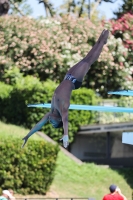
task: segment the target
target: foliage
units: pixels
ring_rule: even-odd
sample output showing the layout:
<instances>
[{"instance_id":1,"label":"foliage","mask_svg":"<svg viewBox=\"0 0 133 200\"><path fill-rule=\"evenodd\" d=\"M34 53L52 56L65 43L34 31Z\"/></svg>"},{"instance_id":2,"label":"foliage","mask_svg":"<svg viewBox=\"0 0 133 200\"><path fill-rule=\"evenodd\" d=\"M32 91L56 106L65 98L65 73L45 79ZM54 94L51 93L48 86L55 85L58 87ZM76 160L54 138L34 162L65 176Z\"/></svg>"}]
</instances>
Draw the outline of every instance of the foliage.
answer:
<instances>
[{"instance_id":1,"label":"foliage","mask_svg":"<svg viewBox=\"0 0 133 200\"><path fill-rule=\"evenodd\" d=\"M133 113L129 113L117 112L112 113L108 112L100 112L98 115L99 123L103 124L116 123L124 122L128 122L133 120ZM109 106L111 102L111 105L117 107L115 106L126 107L132 108L133 106L133 101L132 97L123 97L123 96L118 99L113 99L111 100L113 101L109 102L108 103ZM116 98L116 95L112 95L115 96Z\"/></svg>"},{"instance_id":2,"label":"foliage","mask_svg":"<svg viewBox=\"0 0 133 200\"><path fill-rule=\"evenodd\" d=\"M75 2L77 1L73 2L75 1L69 2L71 1L68 0L64 1L62 5L60 7L58 13L61 15L59 16L69 15L74 16L76 18L80 17L88 19L86 18L88 18L92 21L90 22L95 22L100 21L100 20L105 18L105 17L100 10L97 9L98 4L96 3L98 2L89 3L83 0L81 3L81 1Z\"/></svg>"},{"instance_id":3,"label":"foliage","mask_svg":"<svg viewBox=\"0 0 133 200\"><path fill-rule=\"evenodd\" d=\"M8 85L5 85L2 81L0 84L0 99L3 99L1 100L8 98L10 98L10 93L12 90L12 86Z\"/></svg>"},{"instance_id":4,"label":"foliage","mask_svg":"<svg viewBox=\"0 0 133 200\"><path fill-rule=\"evenodd\" d=\"M129 107L133 107L133 100L132 96L127 96L129 97L124 96L120 98L118 102L118 106L123 106L124 107L128 106Z\"/></svg>"},{"instance_id":5,"label":"foliage","mask_svg":"<svg viewBox=\"0 0 133 200\"><path fill-rule=\"evenodd\" d=\"M125 47L128 48L129 51L132 51L133 49L133 37L132 33L133 29L133 14L127 13L126 14L122 16L122 17L117 20L113 20L111 21L112 29L112 34L115 35L116 38L121 38L123 41ZM131 58L130 59L131 61Z\"/></svg>"},{"instance_id":6,"label":"foliage","mask_svg":"<svg viewBox=\"0 0 133 200\"><path fill-rule=\"evenodd\" d=\"M4 74L2 78L2 81L10 85L12 85L16 84L19 80L23 78L23 73L20 73L20 72L19 68L18 68L14 66L11 70L11 67L10 69L6 69Z\"/></svg>"},{"instance_id":7,"label":"foliage","mask_svg":"<svg viewBox=\"0 0 133 200\"><path fill-rule=\"evenodd\" d=\"M0 16L6 15L7 14L10 7L10 5L9 0L0 0Z\"/></svg>"},{"instance_id":8,"label":"foliage","mask_svg":"<svg viewBox=\"0 0 133 200\"><path fill-rule=\"evenodd\" d=\"M15 15L18 14L23 16L32 14L33 12L32 8L31 7L28 3L28 0L20 0L22 1L19 0L15 1L17 0L13 1L15 0L10 0L10 2L11 8L10 13L14 15L15 13Z\"/></svg>"},{"instance_id":9,"label":"foliage","mask_svg":"<svg viewBox=\"0 0 133 200\"><path fill-rule=\"evenodd\" d=\"M45 8L46 13L46 17L48 17L49 14L52 18L54 16L55 12L55 10L52 3L49 2L49 0L38 0L39 3L43 3Z\"/></svg>"},{"instance_id":10,"label":"foliage","mask_svg":"<svg viewBox=\"0 0 133 200\"><path fill-rule=\"evenodd\" d=\"M124 45L128 52L127 57L125 59L125 63L129 64L130 68L128 70L128 75L125 81L126 81L127 86L126 89L132 89L133 87L131 83L133 79L133 58L133 33L132 35L133 27L133 14L127 13L117 20L112 20L110 21L111 27L111 31L114 36L118 39L121 38ZM120 62L120 68L123 69L124 67L122 62ZM121 58L121 61L124 59L122 58ZM125 53L127 52L122 52Z\"/></svg>"},{"instance_id":11,"label":"foliage","mask_svg":"<svg viewBox=\"0 0 133 200\"><path fill-rule=\"evenodd\" d=\"M45 141L35 141L33 140L28 142L28 148L21 149L21 143L22 142L17 139L12 139L11 137L7 139L1 139L0 146L0 163L1 161L0 170L0 184L2 189L8 188L12 188L16 190L18 193L25 194L45 194L48 190L52 182L54 177L54 173L56 165L56 161L59 149L58 146L53 146L52 144L44 142Z\"/></svg>"},{"instance_id":12,"label":"foliage","mask_svg":"<svg viewBox=\"0 0 133 200\"><path fill-rule=\"evenodd\" d=\"M102 25L98 23L97 25L92 24L89 20L83 19L74 19L70 17L65 18L65 17L59 20L53 19L45 19L37 20L31 19L27 17L19 18L21 17L15 17L5 18L1 17L0 20L0 56L0 69L1 79L6 69L7 70L10 69L15 65L26 75L30 74L36 76L37 73L41 80L50 79L58 83L63 79L67 69L83 58L88 52L94 44L99 36L103 29ZM98 60L92 67L85 79L84 78L83 86L88 87L97 91L103 96L107 96L107 90L117 89L125 87L125 81L127 76L130 76L129 69L129 64L125 60L127 56L127 49L123 47L122 41L120 39L116 39L111 35L106 46L104 46L103 50Z\"/></svg>"},{"instance_id":13,"label":"foliage","mask_svg":"<svg viewBox=\"0 0 133 200\"><path fill-rule=\"evenodd\" d=\"M114 12L114 13L117 17L118 18L122 17L124 14L131 13L133 14L133 1L131 0L123 0L123 5L122 3L121 7L119 7L118 11Z\"/></svg>"},{"instance_id":14,"label":"foliage","mask_svg":"<svg viewBox=\"0 0 133 200\"><path fill-rule=\"evenodd\" d=\"M123 123L132 121L133 119L133 113L114 113L106 112L102 112L100 113L99 114L99 123L104 124L114 123L118 123L123 122ZM127 106L128 105L124 106L127 107Z\"/></svg>"},{"instance_id":15,"label":"foliage","mask_svg":"<svg viewBox=\"0 0 133 200\"><path fill-rule=\"evenodd\" d=\"M74 0L70 1L69 0L65 0L60 7L61 9L59 10L63 12L60 12L60 15L65 15L63 14L67 13L67 15L74 15L76 17L90 17L90 4L84 0L80 0L78 1Z\"/></svg>"},{"instance_id":16,"label":"foliage","mask_svg":"<svg viewBox=\"0 0 133 200\"><path fill-rule=\"evenodd\" d=\"M10 99L10 94L13 88L9 85L5 85L4 83L0 82L0 117L3 121L4 120L3 111L6 110L7 103L5 101L4 103L5 99Z\"/></svg>"},{"instance_id":17,"label":"foliage","mask_svg":"<svg viewBox=\"0 0 133 200\"><path fill-rule=\"evenodd\" d=\"M76 17L85 17L89 15L90 18L90 14L89 13L93 10L92 5L84 0L67 0L63 2L62 3L61 7L57 8L55 8L55 2L51 2L51 0L36 0L39 4L42 3L44 7L45 11L46 17L50 16L51 17L57 16L59 12L60 16L61 15L65 13L65 10L67 10L67 14L70 15L75 15L76 13ZM24 0L10 0L11 2L11 7L13 3L22 4ZM114 1L112 0L101 0L97 2L99 2L101 3L102 1L114 3ZM96 2L96 4L100 4L98 3ZM92 21L92 16L91 19ZM63 7L63 11L62 9Z\"/></svg>"},{"instance_id":18,"label":"foliage","mask_svg":"<svg viewBox=\"0 0 133 200\"><path fill-rule=\"evenodd\" d=\"M14 2L21 3L24 1L22 0L14 0Z\"/></svg>"},{"instance_id":19,"label":"foliage","mask_svg":"<svg viewBox=\"0 0 133 200\"><path fill-rule=\"evenodd\" d=\"M27 4L27 0L16 0L18 1L14 0L16 1L12 0L0 0L0 16L8 14L8 13L13 14L18 14L23 15L21 16L27 15L32 13L32 9L31 9L30 5ZM11 12L8 12L9 11Z\"/></svg>"},{"instance_id":20,"label":"foliage","mask_svg":"<svg viewBox=\"0 0 133 200\"><path fill-rule=\"evenodd\" d=\"M104 194L108 193L108 188L111 183L118 184L119 182L119 186L123 192L127 199L131 199L131 194L133 186L133 179L132 177L133 169L129 168L113 168L106 166L95 165L94 163L84 163L80 165L69 157L65 155L62 151L59 151L56 163L55 173L54 179L50 187L50 193L48 192L46 197L47 199L52 196L49 195L53 190L56 195L57 196L61 196L69 198L72 198L72 196L79 198L84 198L93 197L98 200L102 199ZM3 135L1 129L0 130L0 141L2 137L4 138L8 136L9 137L13 136L19 138L26 134L27 130L24 129L19 127L7 124L1 123L0 121L0 126L3 130ZM36 134L28 141L32 140L33 139L37 139L37 135ZM16 194L15 193L16 198L20 198L21 197ZM29 147L29 141L28 143L27 148ZM33 195L30 197L33 198ZM45 197L43 196L42 196L43 199ZM29 200L30 196L28 196ZM8 143L10 140L9 138ZM38 139L40 138L39 136ZM3 164L3 159L2 162ZM100 184L100 189L99 187Z\"/></svg>"},{"instance_id":21,"label":"foliage","mask_svg":"<svg viewBox=\"0 0 133 200\"><path fill-rule=\"evenodd\" d=\"M0 98L1 118L4 121L19 125L22 125L29 128L33 127L48 111L48 109L46 108L27 108L27 104L30 103L51 103L51 99L55 89L57 86L54 82L50 81L50 80L46 82L40 82L37 78L29 76L24 77L17 81L13 86L11 92L8 93L9 97L5 96L5 98ZM94 113L87 111L69 111L69 130L70 142L74 141L74 136L78 129L80 125L92 123L94 120ZM93 91L83 88L81 89L73 92L71 99L71 104L86 104L92 105L97 104L97 100L95 95ZM51 126L51 124L47 124L40 130L42 130L48 135L56 141L60 141L59 140L62 136L63 132L62 128L60 129L56 129ZM9 85L5 85L5 90L1 95L1 97L6 90L6 86L8 90L8 86ZM2 86L3 88L3 83L0 84L0 90Z\"/></svg>"}]
</instances>

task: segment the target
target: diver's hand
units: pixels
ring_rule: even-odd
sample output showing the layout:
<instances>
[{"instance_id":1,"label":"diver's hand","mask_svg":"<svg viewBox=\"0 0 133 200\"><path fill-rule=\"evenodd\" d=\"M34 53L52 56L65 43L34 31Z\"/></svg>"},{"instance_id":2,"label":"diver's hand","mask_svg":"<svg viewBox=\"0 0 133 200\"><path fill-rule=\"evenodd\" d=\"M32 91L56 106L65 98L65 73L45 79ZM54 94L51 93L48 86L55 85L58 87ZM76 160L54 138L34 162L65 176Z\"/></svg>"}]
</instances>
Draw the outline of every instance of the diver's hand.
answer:
<instances>
[{"instance_id":1,"label":"diver's hand","mask_svg":"<svg viewBox=\"0 0 133 200\"><path fill-rule=\"evenodd\" d=\"M59 140L63 140L63 145L66 149L68 147L69 143L69 139L68 135L63 135L63 137Z\"/></svg>"},{"instance_id":2,"label":"diver's hand","mask_svg":"<svg viewBox=\"0 0 133 200\"><path fill-rule=\"evenodd\" d=\"M23 142L22 149L24 147L28 139L29 138L25 137L21 140L24 140L24 144Z\"/></svg>"}]
</instances>

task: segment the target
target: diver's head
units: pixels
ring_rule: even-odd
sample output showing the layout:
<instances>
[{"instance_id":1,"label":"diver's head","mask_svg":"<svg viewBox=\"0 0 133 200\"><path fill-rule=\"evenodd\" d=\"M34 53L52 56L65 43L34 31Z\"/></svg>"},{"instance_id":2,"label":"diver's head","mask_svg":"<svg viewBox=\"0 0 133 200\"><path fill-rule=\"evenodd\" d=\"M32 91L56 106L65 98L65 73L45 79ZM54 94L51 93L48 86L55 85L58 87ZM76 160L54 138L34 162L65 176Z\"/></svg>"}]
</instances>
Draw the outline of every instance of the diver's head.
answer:
<instances>
[{"instance_id":1,"label":"diver's head","mask_svg":"<svg viewBox=\"0 0 133 200\"><path fill-rule=\"evenodd\" d=\"M54 128L59 128L63 127L63 123L61 119L60 118L56 118L52 116L53 117L49 117L49 120L51 124L52 124Z\"/></svg>"},{"instance_id":2,"label":"diver's head","mask_svg":"<svg viewBox=\"0 0 133 200\"><path fill-rule=\"evenodd\" d=\"M62 128L63 126L63 122L61 121L55 125L52 126L55 128Z\"/></svg>"}]
</instances>

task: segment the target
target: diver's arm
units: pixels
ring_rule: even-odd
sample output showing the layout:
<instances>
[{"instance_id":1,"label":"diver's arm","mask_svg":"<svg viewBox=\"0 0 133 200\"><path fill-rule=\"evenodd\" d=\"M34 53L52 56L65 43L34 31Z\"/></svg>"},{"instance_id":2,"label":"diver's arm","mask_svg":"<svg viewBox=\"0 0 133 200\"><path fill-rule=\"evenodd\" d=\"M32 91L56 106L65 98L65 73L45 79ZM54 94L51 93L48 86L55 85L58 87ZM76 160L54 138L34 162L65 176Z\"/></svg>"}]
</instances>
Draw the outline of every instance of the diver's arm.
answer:
<instances>
[{"instance_id":1,"label":"diver's arm","mask_svg":"<svg viewBox=\"0 0 133 200\"><path fill-rule=\"evenodd\" d=\"M23 148L26 143L29 137L42 128L42 126L46 124L49 118L49 116L51 112L49 112L36 124L30 131L22 140L24 140L24 142L22 146Z\"/></svg>"},{"instance_id":2,"label":"diver's arm","mask_svg":"<svg viewBox=\"0 0 133 200\"><path fill-rule=\"evenodd\" d=\"M63 124L64 134L61 140L63 140L63 145L66 149L69 144L68 131L68 110L67 110L63 112L62 115L62 120Z\"/></svg>"}]
</instances>

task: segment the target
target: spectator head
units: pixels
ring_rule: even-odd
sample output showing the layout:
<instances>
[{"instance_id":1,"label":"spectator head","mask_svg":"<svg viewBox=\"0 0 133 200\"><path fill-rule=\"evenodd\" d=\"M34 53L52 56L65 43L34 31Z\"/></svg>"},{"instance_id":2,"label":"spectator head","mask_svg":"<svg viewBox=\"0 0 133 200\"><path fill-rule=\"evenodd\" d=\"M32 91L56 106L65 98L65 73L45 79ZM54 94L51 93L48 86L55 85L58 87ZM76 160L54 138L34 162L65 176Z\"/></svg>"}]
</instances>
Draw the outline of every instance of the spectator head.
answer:
<instances>
[{"instance_id":1,"label":"spectator head","mask_svg":"<svg viewBox=\"0 0 133 200\"><path fill-rule=\"evenodd\" d=\"M113 184L111 185L110 185L109 189L111 193L114 193L116 190L117 186Z\"/></svg>"}]
</instances>

